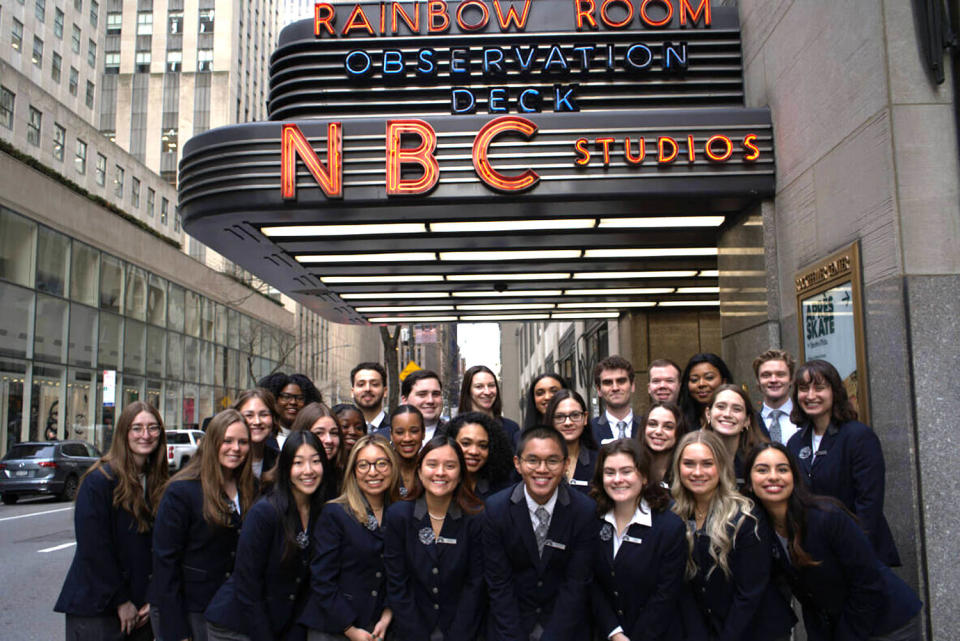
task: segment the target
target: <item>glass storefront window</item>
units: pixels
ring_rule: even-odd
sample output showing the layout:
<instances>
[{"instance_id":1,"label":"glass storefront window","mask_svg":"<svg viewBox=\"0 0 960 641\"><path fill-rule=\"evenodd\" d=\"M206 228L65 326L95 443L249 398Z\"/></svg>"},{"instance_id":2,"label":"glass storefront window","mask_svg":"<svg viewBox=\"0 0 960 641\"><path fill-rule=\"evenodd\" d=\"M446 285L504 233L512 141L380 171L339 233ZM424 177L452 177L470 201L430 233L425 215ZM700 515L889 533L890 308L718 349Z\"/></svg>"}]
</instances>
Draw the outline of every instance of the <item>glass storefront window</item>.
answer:
<instances>
[{"instance_id":1,"label":"glass storefront window","mask_svg":"<svg viewBox=\"0 0 960 641\"><path fill-rule=\"evenodd\" d=\"M65 300L42 294L37 294L36 321L34 337L34 359L63 364L66 360L68 337L68 304Z\"/></svg>"},{"instance_id":2,"label":"glass storefront window","mask_svg":"<svg viewBox=\"0 0 960 641\"><path fill-rule=\"evenodd\" d=\"M227 349L226 377L225 383L229 387L245 388L246 376L241 377L240 372L240 366L239 351L232 349Z\"/></svg>"},{"instance_id":3,"label":"glass storefront window","mask_svg":"<svg viewBox=\"0 0 960 641\"><path fill-rule=\"evenodd\" d=\"M5 454L11 445L25 439L22 433L24 425L24 385L26 380L27 362L8 359L0 359L0 454Z\"/></svg>"},{"instance_id":4,"label":"glass storefront window","mask_svg":"<svg viewBox=\"0 0 960 641\"><path fill-rule=\"evenodd\" d=\"M140 320L145 320L147 297L147 281L146 272L142 269L131 265L127 267L126 289L125 294L125 315Z\"/></svg>"},{"instance_id":5,"label":"glass storefront window","mask_svg":"<svg viewBox=\"0 0 960 641\"><path fill-rule=\"evenodd\" d=\"M0 207L0 278L28 287L34 287L37 226L34 222L15 214L9 210Z\"/></svg>"},{"instance_id":6,"label":"glass storefront window","mask_svg":"<svg viewBox=\"0 0 960 641\"><path fill-rule=\"evenodd\" d=\"M61 394L63 387L64 368L53 366L42 366L34 364L33 369L31 403L30 440L48 440L64 438L64 417L61 409L64 404Z\"/></svg>"},{"instance_id":7,"label":"glass storefront window","mask_svg":"<svg viewBox=\"0 0 960 641\"><path fill-rule=\"evenodd\" d=\"M214 407L214 391L212 387L208 386L200 386L197 398L197 421L202 424L202 421L213 416L215 412Z\"/></svg>"},{"instance_id":8,"label":"glass storefront window","mask_svg":"<svg viewBox=\"0 0 960 641\"><path fill-rule=\"evenodd\" d=\"M99 319L99 329L98 362L101 369L118 369L120 364L120 352L123 324L122 317L106 312L101 312Z\"/></svg>"},{"instance_id":9,"label":"glass storefront window","mask_svg":"<svg viewBox=\"0 0 960 641\"><path fill-rule=\"evenodd\" d=\"M174 332L167 332L166 360L166 377L169 379L181 380L183 376L183 336Z\"/></svg>"},{"instance_id":10,"label":"glass storefront window","mask_svg":"<svg viewBox=\"0 0 960 641\"><path fill-rule=\"evenodd\" d=\"M144 374L144 349L146 330L144 323L130 319L126 319L125 324L125 332L123 348L124 355L123 364L123 369L125 373Z\"/></svg>"},{"instance_id":11,"label":"glass storefront window","mask_svg":"<svg viewBox=\"0 0 960 641\"><path fill-rule=\"evenodd\" d=\"M143 396L144 379L139 377L132 376L125 374L123 375L122 396L122 403L119 408L121 409L133 402L140 400Z\"/></svg>"},{"instance_id":12,"label":"glass storefront window","mask_svg":"<svg viewBox=\"0 0 960 641\"><path fill-rule=\"evenodd\" d=\"M70 303L70 319L68 353L68 364L84 367L93 367L96 363L96 349L98 333L97 323L98 315L97 310L77 303Z\"/></svg>"},{"instance_id":13,"label":"glass storefront window","mask_svg":"<svg viewBox=\"0 0 960 641\"><path fill-rule=\"evenodd\" d=\"M199 353L199 341L191 337L184 337L184 381L197 382L199 379L198 373Z\"/></svg>"},{"instance_id":14,"label":"glass storefront window","mask_svg":"<svg viewBox=\"0 0 960 641\"><path fill-rule=\"evenodd\" d=\"M159 411L162 410L161 404L162 390L162 382L159 380L148 379L146 385L146 394L145 398L146 402Z\"/></svg>"},{"instance_id":15,"label":"glass storefront window","mask_svg":"<svg viewBox=\"0 0 960 641\"><path fill-rule=\"evenodd\" d=\"M227 338L224 343L231 347L236 348L238 345L239 335L239 321L240 315L235 309L227 309Z\"/></svg>"},{"instance_id":16,"label":"glass storefront window","mask_svg":"<svg viewBox=\"0 0 960 641\"><path fill-rule=\"evenodd\" d=\"M215 305L216 315L216 326L215 339L218 344L223 345L227 345L227 310L223 305L217 304Z\"/></svg>"},{"instance_id":17,"label":"glass storefront window","mask_svg":"<svg viewBox=\"0 0 960 641\"><path fill-rule=\"evenodd\" d=\"M175 330L181 332L184 330L184 301L185 291L183 288L171 283L169 287L168 298L168 314L167 321L169 329Z\"/></svg>"},{"instance_id":18,"label":"glass storefront window","mask_svg":"<svg viewBox=\"0 0 960 641\"><path fill-rule=\"evenodd\" d=\"M212 384L214 379L214 351L212 343L205 341L200 341L200 367L199 374L201 383Z\"/></svg>"},{"instance_id":19,"label":"glass storefront window","mask_svg":"<svg viewBox=\"0 0 960 641\"><path fill-rule=\"evenodd\" d=\"M122 309L122 296L124 280L123 273L123 263L117 258L103 254L101 263L100 286L100 308L120 313Z\"/></svg>"},{"instance_id":20,"label":"glass storefront window","mask_svg":"<svg viewBox=\"0 0 960 641\"><path fill-rule=\"evenodd\" d=\"M225 386L226 366L226 357L227 349L218 345L214 347L214 385L221 387Z\"/></svg>"},{"instance_id":21,"label":"glass storefront window","mask_svg":"<svg viewBox=\"0 0 960 641\"><path fill-rule=\"evenodd\" d=\"M92 444L96 443L97 439L95 422L96 408L96 374L92 370L72 369L68 370L66 401L67 409L65 419L68 430L68 438L84 440Z\"/></svg>"},{"instance_id":22,"label":"glass storefront window","mask_svg":"<svg viewBox=\"0 0 960 641\"><path fill-rule=\"evenodd\" d=\"M147 301L147 311L146 320L151 324L162 327L166 326L167 288L167 284L165 280L158 276L150 273L149 278Z\"/></svg>"},{"instance_id":23,"label":"glass storefront window","mask_svg":"<svg viewBox=\"0 0 960 641\"><path fill-rule=\"evenodd\" d=\"M78 241L73 241L73 250L71 260L70 291L73 300L95 307L99 304L98 300L99 278L99 268L100 252L94 248Z\"/></svg>"},{"instance_id":24,"label":"glass storefront window","mask_svg":"<svg viewBox=\"0 0 960 641\"><path fill-rule=\"evenodd\" d=\"M166 333L164 330L152 327L147 327L146 365L146 373L151 376L163 377L164 372L164 365L163 361Z\"/></svg>"},{"instance_id":25,"label":"glass storefront window","mask_svg":"<svg viewBox=\"0 0 960 641\"><path fill-rule=\"evenodd\" d=\"M185 326L184 330L186 334L195 337L200 337L201 311L201 299L200 295L187 289L185 297Z\"/></svg>"},{"instance_id":26,"label":"glass storefront window","mask_svg":"<svg viewBox=\"0 0 960 641\"><path fill-rule=\"evenodd\" d=\"M184 428L189 428L198 427L197 410L197 386L193 384L184 384L183 389L181 423Z\"/></svg>"},{"instance_id":27,"label":"glass storefront window","mask_svg":"<svg viewBox=\"0 0 960 641\"><path fill-rule=\"evenodd\" d=\"M172 382L168 381L165 385L164 400L164 405L162 411L165 427L168 429L175 429L182 425L181 407L182 408L180 396L181 386L180 382Z\"/></svg>"},{"instance_id":28,"label":"glass storefront window","mask_svg":"<svg viewBox=\"0 0 960 641\"><path fill-rule=\"evenodd\" d=\"M38 230L38 247L36 288L40 291L46 292L60 296L66 296L67 271L70 259L70 239L64 235L42 227Z\"/></svg>"},{"instance_id":29,"label":"glass storefront window","mask_svg":"<svg viewBox=\"0 0 960 641\"><path fill-rule=\"evenodd\" d=\"M33 341L32 337L34 298L34 291L6 283L0 282L0 332L0 355L24 358L28 356L28 351Z\"/></svg>"},{"instance_id":30,"label":"glass storefront window","mask_svg":"<svg viewBox=\"0 0 960 641\"><path fill-rule=\"evenodd\" d=\"M202 333L201 338L208 341L214 340L215 316L215 305L213 301L206 298L202 298L202 318L201 327Z\"/></svg>"}]
</instances>

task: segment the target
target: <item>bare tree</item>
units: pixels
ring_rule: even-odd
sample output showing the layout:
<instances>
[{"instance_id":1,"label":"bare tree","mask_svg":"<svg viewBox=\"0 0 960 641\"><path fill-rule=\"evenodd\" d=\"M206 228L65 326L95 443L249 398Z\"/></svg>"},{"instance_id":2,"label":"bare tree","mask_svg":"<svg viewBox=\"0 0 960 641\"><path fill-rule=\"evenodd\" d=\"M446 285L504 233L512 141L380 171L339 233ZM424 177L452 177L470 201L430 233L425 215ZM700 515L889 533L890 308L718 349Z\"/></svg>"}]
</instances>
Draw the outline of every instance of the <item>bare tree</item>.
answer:
<instances>
[{"instance_id":1,"label":"bare tree","mask_svg":"<svg viewBox=\"0 0 960 641\"><path fill-rule=\"evenodd\" d=\"M277 328L259 323L251 323L248 331L241 331L239 338L239 346L241 366L245 364L245 368L248 378L248 387L255 386L258 380L264 376L272 374L285 368L293 366L294 362L294 357L301 344L295 335ZM272 368L258 376L256 364L260 354L265 351L268 355L269 360L274 363Z\"/></svg>"},{"instance_id":2,"label":"bare tree","mask_svg":"<svg viewBox=\"0 0 960 641\"><path fill-rule=\"evenodd\" d=\"M399 405L400 390L399 367L398 354L397 350L401 327L397 325L392 333L388 327L381 325L379 328L382 344L384 348L384 363L388 376L388 402L387 407L391 409Z\"/></svg>"}]
</instances>

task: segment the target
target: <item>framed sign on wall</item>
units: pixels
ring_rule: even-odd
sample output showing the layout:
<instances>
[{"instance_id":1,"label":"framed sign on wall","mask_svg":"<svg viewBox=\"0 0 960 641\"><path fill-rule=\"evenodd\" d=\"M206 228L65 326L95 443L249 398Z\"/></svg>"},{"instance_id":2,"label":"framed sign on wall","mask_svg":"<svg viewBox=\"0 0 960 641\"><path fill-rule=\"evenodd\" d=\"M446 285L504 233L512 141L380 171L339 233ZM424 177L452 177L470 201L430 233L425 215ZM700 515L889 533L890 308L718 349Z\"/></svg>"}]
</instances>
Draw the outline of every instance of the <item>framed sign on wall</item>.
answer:
<instances>
[{"instance_id":1,"label":"framed sign on wall","mask_svg":"<svg viewBox=\"0 0 960 641\"><path fill-rule=\"evenodd\" d=\"M869 424L869 396L865 346L865 334L862 301L862 284L859 242L855 242L820 261L800 271L794 281L797 299L800 362L818 359L829 361L838 371L850 398L859 413L859 420Z\"/></svg>"}]
</instances>

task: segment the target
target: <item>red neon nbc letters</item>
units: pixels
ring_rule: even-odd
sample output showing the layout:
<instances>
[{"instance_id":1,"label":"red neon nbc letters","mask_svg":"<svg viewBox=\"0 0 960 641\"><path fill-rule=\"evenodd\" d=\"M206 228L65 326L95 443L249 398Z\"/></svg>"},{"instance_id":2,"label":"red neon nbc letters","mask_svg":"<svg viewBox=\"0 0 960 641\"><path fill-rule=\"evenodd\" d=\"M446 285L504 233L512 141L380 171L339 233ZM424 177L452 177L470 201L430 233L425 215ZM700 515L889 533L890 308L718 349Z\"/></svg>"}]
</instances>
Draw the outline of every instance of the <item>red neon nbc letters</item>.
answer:
<instances>
[{"instance_id":1,"label":"red neon nbc letters","mask_svg":"<svg viewBox=\"0 0 960 641\"><path fill-rule=\"evenodd\" d=\"M328 124L327 145L327 153L328 163L325 167L296 123L286 123L282 127L281 168L281 186L283 199L296 199L296 161L298 157L304 162L311 174L328 198L343 198L342 161L342 126L340 122L332 122Z\"/></svg>"}]
</instances>

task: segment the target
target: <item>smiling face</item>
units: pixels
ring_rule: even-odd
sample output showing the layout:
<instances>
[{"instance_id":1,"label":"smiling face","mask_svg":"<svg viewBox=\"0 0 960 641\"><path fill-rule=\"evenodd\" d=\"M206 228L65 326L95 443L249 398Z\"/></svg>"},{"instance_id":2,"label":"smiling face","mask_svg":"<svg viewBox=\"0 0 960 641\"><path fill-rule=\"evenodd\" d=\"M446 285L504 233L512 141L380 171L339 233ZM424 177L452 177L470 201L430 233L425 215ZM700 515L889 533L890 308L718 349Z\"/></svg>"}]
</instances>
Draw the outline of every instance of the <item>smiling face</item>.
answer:
<instances>
[{"instance_id":1,"label":"smiling face","mask_svg":"<svg viewBox=\"0 0 960 641\"><path fill-rule=\"evenodd\" d=\"M380 412L386 388L385 383L377 370L362 369L355 373L352 390L353 399L357 406L364 410Z\"/></svg>"},{"instance_id":2,"label":"smiling face","mask_svg":"<svg viewBox=\"0 0 960 641\"><path fill-rule=\"evenodd\" d=\"M585 428L587 421L587 417L586 413L579 403L574 398L568 398L563 400L558 403L554 412L553 421L553 425L561 434L567 443L573 443L579 440Z\"/></svg>"},{"instance_id":3,"label":"smiling face","mask_svg":"<svg viewBox=\"0 0 960 641\"><path fill-rule=\"evenodd\" d=\"M605 369L600 372L600 383L598 389L598 393L604 400L609 408L616 410L626 408L630 403L631 397L635 390L635 383L631 379L626 369Z\"/></svg>"},{"instance_id":4,"label":"smiling face","mask_svg":"<svg viewBox=\"0 0 960 641\"><path fill-rule=\"evenodd\" d=\"M411 412L393 416L391 422L391 439L398 455L403 459L411 460L416 458L421 448L425 434L424 428L419 416Z\"/></svg>"},{"instance_id":5,"label":"smiling face","mask_svg":"<svg viewBox=\"0 0 960 641\"><path fill-rule=\"evenodd\" d=\"M528 492L535 502L542 504L547 502L561 482L566 460L559 444L553 438L532 438L526 444L520 456L514 458L515 467L522 478Z\"/></svg>"},{"instance_id":6,"label":"smiling face","mask_svg":"<svg viewBox=\"0 0 960 641\"><path fill-rule=\"evenodd\" d=\"M833 403L833 390L826 380L811 380L810 374L805 374L797 383L797 399L801 409L806 413L809 418L815 422L821 421L828 422L832 411Z\"/></svg>"},{"instance_id":7,"label":"smiling face","mask_svg":"<svg viewBox=\"0 0 960 641\"><path fill-rule=\"evenodd\" d=\"M261 443L271 434L273 427L273 418L269 409L263 401L257 397L252 397L242 405L239 411L244 418L250 430L251 443Z\"/></svg>"},{"instance_id":8,"label":"smiling face","mask_svg":"<svg viewBox=\"0 0 960 641\"><path fill-rule=\"evenodd\" d=\"M657 453L670 451L676 446L677 438L677 419L671 411L663 407L655 407L649 413L644 430L644 440L650 450Z\"/></svg>"},{"instance_id":9,"label":"smiling face","mask_svg":"<svg viewBox=\"0 0 960 641\"><path fill-rule=\"evenodd\" d=\"M719 482L719 471L715 457L711 449L702 443L690 443L679 453L680 459L679 471L680 481L684 488L698 499L709 500L717 489Z\"/></svg>"},{"instance_id":10,"label":"smiling face","mask_svg":"<svg viewBox=\"0 0 960 641\"><path fill-rule=\"evenodd\" d=\"M436 379L431 377L422 379L416 382L411 389L409 395L401 399L403 403L412 405L422 412L425 424L437 424L443 404L441 383Z\"/></svg>"},{"instance_id":11,"label":"smiling face","mask_svg":"<svg viewBox=\"0 0 960 641\"><path fill-rule=\"evenodd\" d=\"M737 435L747 428L749 420L748 415L748 410L741 396L732 390L727 389L717 394L712 404L706 411L707 419L713 431L723 436L730 436Z\"/></svg>"},{"instance_id":12,"label":"smiling face","mask_svg":"<svg viewBox=\"0 0 960 641\"><path fill-rule=\"evenodd\" d=\"M778 407L785 402L790 390L790 373L787 363L782 360L769 360L760 364L757 371L758 384L766 404L771 407Z\"/></svg>"},{"instance_id":13,"label":"smiling face","mask_svg":"<svg viewBox=\"0 0 960 641\"><path fill-rule=\"evenodd\" d=\"M250 447L249 432L245 423L238 421L228 426L225 432L223 442L219 448L218 459L222 468L231 472L240 468L249 453Z\"/></svg>"},{"instance_id":14,"label":"smiling face","mask_svg":"<svg viewBox=\"0 0 960 641\"><path fill-rule=\"evenodd\" d=\"M145 411L141 411L134 418L129 430L127 440L130 451L138 461L145 461L154 451L159 443L162 427L152 413Z\"/></svg>"},{"instance_id":15,"label":"smiling face","mask_svg":"<svg viewBox=\"0 0 960 641\"><path fill-rule=\"evenodd\" d=\"M434 449L427 453L422 462L419 471L419 477L426 493L439 498L450 496L455 490L461 474L459 460L453 446L446 445Z\"/></svg>"},{"instance_id":16,"label":"smiling face","mask_svg":"<svg viewBox=\"0 0 960 641\"><path fill-rule=\"evenodd\" d=\"M619 452L608 456L605 460L602 468L603 488L608 497L616 504L637 505L646 480L638 470L632 457L625 453Z\"/></svg>"},{"instance_id":17,"label":"smiling face","mask_svg":"<svg viewBox=\"0 0 960 641\"><path fill-rule=\"evenodd\" d=\"M783 452L771 447L764 450L756 457L750 472L750 485L754 494L767 510L771 509L786 502L792 494L794 487L794 477L787 458Z\"/></svg>"},{"instance_id":18,"label":"smiling face","mask_svg":"<svg viewBox=\"0 0 960 641\"><path fill-rule=\"evenodd\" d=\"M299 412L304 407L306 399L304 394L299 385L291 383L282 388L277 397L277 407L282 419L286 422L287 425L291 425Z\"/></svg>"},{"instance_id":19,"label":"smiling face","mask_svg":"<svg viewBox=\"0 0 960 641\"><path fill-rule=\"evenodd\" d=\"M311 426L310 431L317 436L324 448L328 460L333 461L339 450L340 444L340 437L339 426L336 420L332 417L326 416L322 416Z\"/></svg>"},{"instance_id":20,"label":"smiling face","mask_svg":"<svg viewBox=\"0 0 960 641\"><path fill-rule=\"evenodd\" d=\"M462 425L455 438L463 451L468 473L475 474L485 465L489 457L489 436L485 428L481 425L473 423Z\"/></svg>"},{"instance_id":21,"label":"smiling face","mask_svg":"<svg viewBox=\"0 0 960 641\"><path fill-rule=\"evenodd\" d=\"M392 471L392 463L387 454L378 445L368 445L358 452L355 464L355 475L360 491L368 497L378 497L388 490ZM361 471L361 467L368 467L365 471Z\"/></svg>"},{"instance_id":22,"label":"smiling face","mask_svg":"<svg viewBox=\"0 0 960 641\"><path fill-rule=\"evenodd\" d=\"M295 494L297 493L307 496L312 495L321 484L324 472L321 457L315 448L307 444L301 444L294 456L290 472L291 483Z\"/></svg>"},{"instance_id":23,"label":"smiling face","mask_svg":"<svg viewBox=\"0 0 960 641\"><path fill-rule=\"evenodd\" d=\"M694 366L690 371L687 382L688 390L691 397L701 405L705 405L709 400L712 395L714 390L724 382L720 371L713 365L707 362L702 362Z\"/></svg>"},{"instance_id":24,"label":"smiling face","mask_svg":"<svg viewBox=\"0 0 960 641\"><path fill-rule=\"evenodd\" d=\"M654 367L649 370L650 380L648 384L648 394L655 400L661 402L671 402L676 403L678 399L680 387L680 377L681 373L675 368L669 365L658 367Z\"/></svg>"},{"instance_id":25,"label":"smiling face","mask_svg":"<svg viewBox=\"0 0 960 641\"><path fill-rule=\"evenodd\" d=\"M563 387L561 383L552 377L545 377L537 382L534 386L534 400L535 406L540 415L544 415L547 407L554 394Z\"/></svg>"},{"instance_id":26,"label":"smiling face","mask_svg":"<svg viewBox=\"0 0 960 641\"><path fill-rule=\"evenodd\" d=\"M470 387L471 406L474 411L478 411L486 413L490 413L497 398L497 385L494 376L487 372L479 371L473 376Z\"/></svg>"},{"instance_id":27,"label":"smiling face","mask_svg":"<svg viewBox=\"0 0 960 641\"><path fill-rule=\"evenodd\" d=\"M338 422L340 426L341 444L345 451L349 452L360 438L365 434L365 422L362 415L354 410L348 410L340 413L338 417Z\"/></svg>"}]
</instances>

